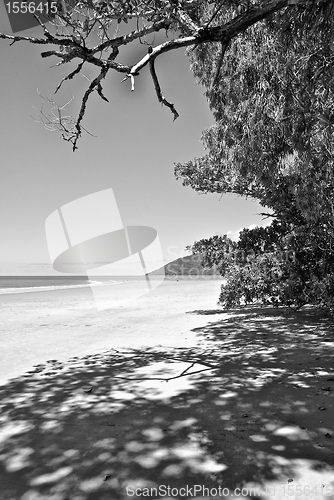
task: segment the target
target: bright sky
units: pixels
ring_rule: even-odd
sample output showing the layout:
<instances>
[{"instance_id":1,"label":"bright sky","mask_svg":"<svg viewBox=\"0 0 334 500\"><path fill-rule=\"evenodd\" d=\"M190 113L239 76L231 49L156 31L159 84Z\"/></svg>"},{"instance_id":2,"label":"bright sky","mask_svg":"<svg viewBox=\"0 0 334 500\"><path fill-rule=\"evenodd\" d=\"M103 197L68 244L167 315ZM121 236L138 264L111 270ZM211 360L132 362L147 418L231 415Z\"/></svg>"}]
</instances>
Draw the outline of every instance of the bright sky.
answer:
<instances>
[{"instance_id":1,"label":"bright sky","mask_svg":"<svg viewBox=\"0 0 334 500\"><path fill-rule=\"evenodd\" d=\"M57 132L50 132L32 119L39 117L38 110L43 102L37 91L46 97L51 97L57 84L68 71L65 66L49 68L58 61L40 58L41 47L16 42L11 48L8 41L0 40L1 49L0 98L1 155L0 212L0 275L21 274L53 274L45 234L45 221L50 214L61 206L84 196L109 188L113 189L124 224L150 226L158 231L165 260L170 261L183 255L185 246L199 239L221 234L235 235L239 229L255 224L262 225L261 208L256 202L235 196L201 195L177 182L173 174L175 162L181 162L203 154L200 135L213 121L204 96L204 88L197 85L189 69L189 62L181 50L162 55L155 66L166 98L175 104L180 116L175 122L169 110L158 103L147 69L136 79L136 92L130 92L130 82L120 83L122 75L107 76L104 87L109 104L94 95L89 104L86 119L83 124L96 138L85 134L79 142L79 150L74 154L69 144L61 140ZM74 94L77 107L88 82L82 76L73 81L65 84L61 93L55 97L62 105ZM4 4L0 3L1 31L9 33ZM38 28L21 33L25 35L39 34ZM132 54L135 63L137 54Z\"/></svg>"}]
</instances>

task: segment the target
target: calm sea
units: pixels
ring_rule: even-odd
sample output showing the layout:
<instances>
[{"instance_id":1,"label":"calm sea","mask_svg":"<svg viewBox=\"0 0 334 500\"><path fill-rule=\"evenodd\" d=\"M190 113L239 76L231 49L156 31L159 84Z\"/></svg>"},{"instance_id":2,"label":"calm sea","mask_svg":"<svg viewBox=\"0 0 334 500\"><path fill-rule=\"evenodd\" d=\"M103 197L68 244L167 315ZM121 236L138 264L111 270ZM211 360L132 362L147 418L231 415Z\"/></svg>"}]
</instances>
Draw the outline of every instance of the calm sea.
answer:
<instances>
[{"instance_id":1,"label":"calm sea","mask_svg":"<svg viewBox=\"0 0 334 500\"><path fill-rule=\"evenodd\" d=\"M135 276L125 275L123 276L98 276L89 278L86 276L0 276L0 295L30 292L46 291L87 287L108 285L115 283L141 281L145 278L142 276ZM213 275L188 276L174 275L165 275L164 280L181 280L206 280L219 279L221 282L221 276L217 277ZM161 280L161 275L150 275L150 280L154 279Z\"/></svg>"},{"instance_id":2,"label":"calm sea","mask_svg":"<svg viewBox=\"0 0 334 500\"><path fill-rule=\"evenodd\" d=\"M109 283L116 283L124 281L128 281L130 277L119 276L115 277L97 277L93 279L90 279L86 276L0 276L0 294L22 293L27 292L38 291L73 288L93 286L100 286Z\"/></svg>"}]
</instances>

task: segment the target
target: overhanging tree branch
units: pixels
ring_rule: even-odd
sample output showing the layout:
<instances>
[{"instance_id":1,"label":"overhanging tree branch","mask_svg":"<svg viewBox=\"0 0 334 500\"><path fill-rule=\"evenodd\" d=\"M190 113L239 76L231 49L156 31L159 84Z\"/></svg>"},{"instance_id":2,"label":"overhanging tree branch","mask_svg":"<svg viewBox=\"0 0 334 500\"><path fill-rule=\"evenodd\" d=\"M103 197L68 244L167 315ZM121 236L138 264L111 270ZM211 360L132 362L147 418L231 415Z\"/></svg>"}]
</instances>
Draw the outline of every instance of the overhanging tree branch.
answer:
<instances>
[{"instance_id":1,"label":"overhanging tree branch","mask_svg":"<svg viewBox=\"0 0 334 500\"><path fill-rule=\"evenodd\" d=\"M94 54L102 52L111 47L119 47L123 45L127 45L135 40L142 38L148 35L159 31L168 29L171 23L170 21L165 20L158 23L152 25L148 27L145 27L139 30L136 30L126 35L111 39L104 42L98 45L92 49L91 53Z\"/></svg>"},{"instance_id":2,"label":"overhanging tree branch","mask_svg":"<svg viewBox=\"0 0 334 500\"><path fill-rule=\"evenodd\" d=\"M179 116L179 115L174 106L174 105L166 100L162 93L158 79L155 70L154 63L154 59L153 59L151 60L150 61L150 70L154 85L155 89L159 102L166 106L166 107L170 108L174 116L174 122Z\"/></svg>"},{"instance_id":3,"label":"overhanging tree branch","mask_svg":"<svg viewBox=\"0 0 334 500\"><path fill-rule=\"evenodd\" d=\"M77 68L61 80L55 91L55 95L58 92L64 82L64 81L73 79L75 75L80 73L85 61L83 61L78 64Z\"/></svg>"},{"instance_id":4,"label":"overhanging tree branch","mask_svg":"<svg viewBox=\"0 0 334 500\"><path fill-rule=\"evenodd\" d=\"M85 113L88 100L93 91L96 89L101 98L107 102L109 102L107 98L103 94L101 82L107 74L108 70L107 68L103 68L100 73L91 83L85 93L83 97L81 106L77 120L75 126L76 131L74 135L70 136L70 141L73 145L73 151L77 150L77 141L81 136L82 130L81 123L83 119Z\"/></svg>"},{"instance_id":5,"label":"overhanging tree branch","mask_svg":"<svg viewBox=\"0 0 334 500\"><path fill-rule=\"evenodd\" d=\"M43 59L54 56L61 60L59 64L63 65L75 59L79 59L76 69L67 75L56 88L56 93L64 82L72 80L74 76L80 73L84 64L90 64L99 68L99 74L91 83L84 95L73 133L73 150L75 150L77 141L81 134L81 125L86 109L87 101L93 90L97 90L100 96L107 101L103 93L102 82L110 70L125 74L127 79L131 79L131 90L135 90L134 80L148 64L158 101L170 108L175 119L179 116L174 106L163 95L155 70L155 60L164 53L188 47L219 41L222 45L222 50L212 84L216 85L226 49L230 41L244 32L251 26L280 10L296 8L289 0L275 0L259 1L245 12L235 16L224 4L226 16L219 26L211 26L204 18L201 23L193 14L194 4L201 2L171 0L162 3L154 0L139 3L119 1L93 4L90 0L83 0L74 8L60 9L52 23L57 30L54 34L39 21L45 34L41 38L1 34L0 39L6 39L12 42L24 41L34 44L57 46L59 50L52 49L41 53ZM140 41L148 35L162 31L173 34L174 38L159 44L131 65L119 63L119 48ZM126 23L132 18L137 18L137 28L119 37L119 24ZM90 37L94 30L101 41L90 45ZM300 9L304 0L297 4ZM115 30L112 36L112 26Z\"/></svg>"}]
</instances>

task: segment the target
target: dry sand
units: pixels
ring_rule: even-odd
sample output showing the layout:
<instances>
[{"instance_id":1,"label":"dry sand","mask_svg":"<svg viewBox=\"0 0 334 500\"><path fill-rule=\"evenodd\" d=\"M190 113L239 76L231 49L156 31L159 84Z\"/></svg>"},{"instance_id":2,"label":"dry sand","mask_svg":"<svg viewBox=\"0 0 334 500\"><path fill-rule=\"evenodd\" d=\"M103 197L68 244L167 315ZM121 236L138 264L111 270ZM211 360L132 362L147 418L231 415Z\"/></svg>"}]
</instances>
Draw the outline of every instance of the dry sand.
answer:
<instances>
[{"instance_id":1,"label":"dry sand","mask_svg":"<svg viewBox=\"0 0 334 500\"><path fill-rule=\"evenodd\" d=\"M0 500L107 500L131 498L220 498L257 498L262 500L299 499L334 499L334 392L333 323L311 310L297 312L252 307L226 313L216 305L219 289L219 281L167 281L151 294L133 303L121 304L112 310L96 311L89 290L22 294L21 298L1 297L4 325L1 335L1 350L6 352L1 367Z\"/></svg>"},{"instance_id":2,"label":"dry sand","mask_svg":"<svg viewBox=\"0 0 334 500\"><path fill-rule=\"evenodd\" d=\"M121 290L122 285L117 284L105 289L107 298L113 293L116 300L112 309L97 310L93 295L89 287L42 292L35 292L0 296L1 312L0 339L0 351L2 355L2 362L0 368L0 384L6 382L9 378L19 375L32 368L36 364L52 359L65 361L70 357L97 353L109 348L123 346L185 346L196 345L197 337L192 328L206 323L205 318L191 316L185 313L195 308L210 309L216 305L221 283L219 280L177 280L168 279L152 292L136 300L127 301L123 298L139 287L138 282L126 284L126 290Z\"/></svg>"}]
</instances>

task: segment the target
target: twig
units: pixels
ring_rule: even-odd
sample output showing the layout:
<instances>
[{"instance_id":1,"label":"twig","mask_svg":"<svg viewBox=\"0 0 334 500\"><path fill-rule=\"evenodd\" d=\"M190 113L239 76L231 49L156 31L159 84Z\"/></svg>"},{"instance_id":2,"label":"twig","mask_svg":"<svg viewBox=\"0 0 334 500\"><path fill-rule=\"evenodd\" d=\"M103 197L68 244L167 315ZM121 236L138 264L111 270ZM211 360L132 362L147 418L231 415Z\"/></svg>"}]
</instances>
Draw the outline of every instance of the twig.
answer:
<instances>
[{"instance_id":1,"label":"twig","mask_svg":"<svg viewBox=\"0 0 334 500\"><path fill-rule=\"evenodd\" d=\"M172 114L173 112L174 118L173 122L174 121L179 117L179 115L175 108L173 104L166 100L162 93L158 79L155 70L154 63L155 59L154 58L150 60L149 64L150 68L150 72L152 77L155 89L159 102L171 109Z\"/></svg>"},{"instance_id":2,"label":"twig","mask_svg":"<svg viewBox=\"0 0 334 500\"><path fill-rule=\"evenodd\" d=\"M9 35L1 33L0 34L0 39L12 40L11 46L12 45L16 42L21 41L26 41L33 44L50 44L50 40L43 38L30 37Z\"/></svg>"},{"instance_id":3,"label":"twig","mask_svg":"<svg viewBox=\"0 0 334 500\"><path fill-rule=\"evenodd\" d=\"M97 86L97 91L99 95L104 101L109 102L109 100L105 97L103 93L103 89L101 83L99 82Z\"/></svg>"},{"instance_id":4,"label":"twig","mask_svg":"<svg viewBox=\"0 0 334 500\"><path fill-rule=\"evenodd\" d=\"M93 54L100 52L102 52L111 47L117 47L128 44L132 42L137 39L142 38L147 35L156 32L160 31L160 30L168 28L171 23L168 21L164 20L147 27L145 27L139 30L136 30L126 35L111 39L109 39L91 49Z\"/></svg>"},{"instance_id":5,"label":"twig","mask_svg":"<svg viewBox=\"0 0 334 500\"><path fill-rule=\"evenodd\" d=\"M55 95L61 87L64 81L73 79L74 76L80 72L85 62L86 61L81 61L83 62L80 62L75 70L61 80L55 91Z\"/></svg>"},{"instance_id":6,"label":"twig","mask_svg":"<svg viewBox=\"0 0 334 500\"><path fill-rule=\"evenodd\" d=\"M81 122L83 119L86 109L87 102L91 94L96 88L100 96L105 100L107 100L102 93L101 80L104 79L108 71L107 67L102 68L100 73L91 83L85 93L83 97L81 106L78 117L76 121L75 126L76 131L73 137L73 141L71 141L73 145L73 153L77 148L77 142L81 135L82 128L81 126Z\"/></svg>"},{"instance_id":7,"label":"twig","mask_svg":"<svg viewBox=\"0 0 334 500\"><path fill-rule=\"evenodd\" d=\"M262 216L264 219L269 218L274 218L278 217L278 215L274 213L258 213L260 214L256 214Z\"/></svg>"},{"instance_id":8,"label":"twig","mask_svg":"<svg viewBox=\"0 0 334 500\"><path fill-rule=\"evenodd\" d=\"M130 76L131 84L131 91L134 91L135 89L135 82L134 75L132 74L128 75Z\"/></svg>"},{"instance_id":9,"label":"twig","mask_svg":"<svg viewBox=\"0 0 334 500\"><path fill-rule=\"evenodd\" d=\"M218 367L216 368L205 368L201 370L193 371L195 372L186 373L188 369L192 368L188 366L188 368L181 373L181 374L171 377L166 378L160 377L138 377L132 378L120 376L116 376L113 378L124 379L129 381L148 380L157 380L164 381L168 382L168 381L180 378L185 376L189 376L195 374L201 373L205 371L209 371L214 369L218 369Z\"/></svg>"},{"instance_id":10,"label":"twig","mask_svg":"<svg viewBox=\"0 0 334 500\"><path fill-rule=\"evenodd\" d=\"M196 363L197 362L193 362L190 366L185 369L181 374L182 375L184 374L193 367Z\"/></svg>"},{"instance_id":11,"label":"twig","mask_svg":"<svg viewBox=\"0 0 334 500\"><path fill-rule=\"evenodd\" d=\"M52 39L54 38L48 30L44 23L40 20L39 16L34 13L33 16L37 21L42 28L44 33L45 37L51 40Z\"/></svg>"},{"instance_id":12,"label":"twig","mask_svg":"<svg viewBox=\"0 0 334 500\"><path fill-rule=\"evenodd\" d=\"M122 83L126 81L130 78L131 82L131 91L134 91L135 89L135 81L134 76L136 75L129 73L128 73L125 78L122 79L121 82Z\"/></svg>"}]
</instances>

